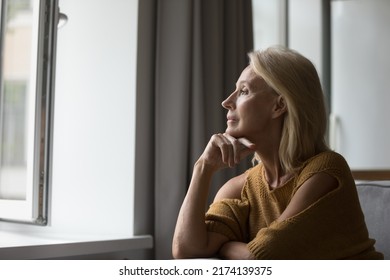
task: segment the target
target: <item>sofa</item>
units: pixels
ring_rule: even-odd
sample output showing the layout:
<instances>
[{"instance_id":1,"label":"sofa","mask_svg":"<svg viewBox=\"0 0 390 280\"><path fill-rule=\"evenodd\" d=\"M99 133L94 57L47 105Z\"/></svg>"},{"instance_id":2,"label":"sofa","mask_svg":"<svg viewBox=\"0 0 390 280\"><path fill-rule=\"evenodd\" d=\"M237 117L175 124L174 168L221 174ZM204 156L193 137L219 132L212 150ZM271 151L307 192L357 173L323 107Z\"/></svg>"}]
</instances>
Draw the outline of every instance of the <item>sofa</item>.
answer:
<instances>
[{"instance_id":1,"label":"sofa","mask_svg":"<svg viewBox=\"0 0 390 280\"><path fill-rule=\"evenodd\" d=\"M366 223L371 238L376 240L375 246L377 250L383 253L386 260L390 260L390 181L356 181L357 190L362 209L364 213Z\"/></svg>"}]
</instances>

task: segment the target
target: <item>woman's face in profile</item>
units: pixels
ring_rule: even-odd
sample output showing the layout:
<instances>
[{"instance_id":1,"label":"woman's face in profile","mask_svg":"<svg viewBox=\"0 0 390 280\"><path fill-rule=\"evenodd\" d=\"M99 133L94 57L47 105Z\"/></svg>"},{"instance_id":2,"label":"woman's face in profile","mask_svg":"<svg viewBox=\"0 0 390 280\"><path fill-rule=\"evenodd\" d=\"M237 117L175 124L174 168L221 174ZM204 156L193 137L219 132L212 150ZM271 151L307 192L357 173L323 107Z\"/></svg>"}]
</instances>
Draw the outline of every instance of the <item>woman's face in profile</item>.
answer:
<instances>
[{"instance_id":1,"label":"woman's face in profile","mask_svg":"<svg viewBox=\"0 0 390 280\"><path fill-rule=\"evenodd\" d=\"M222 106L228 110L227 117L227 126L226 133L227 133L236 138L245 137L250 140L255 140L267 133L269 127L272 122L272 115L273 109L277 101L278 96L266 83L262 78L254 72L250 66L247 66L242 72L236 84L236 89L227 99L222 102Z\"/></svg>"}]
</instances>

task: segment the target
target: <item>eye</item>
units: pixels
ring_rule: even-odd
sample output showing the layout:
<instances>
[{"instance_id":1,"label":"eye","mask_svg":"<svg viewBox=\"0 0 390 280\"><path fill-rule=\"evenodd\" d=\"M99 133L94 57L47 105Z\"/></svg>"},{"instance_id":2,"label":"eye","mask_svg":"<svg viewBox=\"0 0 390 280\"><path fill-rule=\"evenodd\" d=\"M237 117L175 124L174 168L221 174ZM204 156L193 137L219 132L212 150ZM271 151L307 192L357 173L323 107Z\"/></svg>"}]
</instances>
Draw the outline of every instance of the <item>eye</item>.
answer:
<instances>
[{"instance_id":1,"label":"eye","mask_svg":"<svg viewBox=\"0 0 390 280\"><path fill-rule=\"evenodd\" d=\"M240 89L239 91L239 95L247 95L249 93L247 89Z\"/></svg>"}]
</instances>

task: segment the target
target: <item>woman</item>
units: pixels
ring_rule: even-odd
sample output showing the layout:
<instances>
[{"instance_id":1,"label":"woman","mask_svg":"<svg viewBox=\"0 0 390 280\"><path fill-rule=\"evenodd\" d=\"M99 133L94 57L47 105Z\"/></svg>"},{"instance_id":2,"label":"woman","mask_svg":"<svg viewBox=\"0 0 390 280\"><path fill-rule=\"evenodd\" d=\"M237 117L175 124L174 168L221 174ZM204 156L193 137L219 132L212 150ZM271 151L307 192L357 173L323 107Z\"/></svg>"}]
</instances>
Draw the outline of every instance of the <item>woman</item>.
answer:
<instances>
[{"instance_id":1,"label":"woman","mask_svg":"<svg viewBox=\"0 0 390 280\"><path fill-rule=\"evenodd\" d=\"M319 78L314 66L310 61L295 51L279 47L273 47L265 50L249 53L250 63L238 79L235 90L221 105L228 110L226 133L213 135L203 153L195 164L191 182L179 214L173 241L173 254L174 258L219 257L229 259L383 259L383 255L375 251L374 240L370 239L360 206L355 185L349 168L342 156L329 150L325 142L327 117ZM206 215L204 211L211 179L214 173L220 169L233 166L254 152L257 165L225 183L218 192Z\"/></svg>"}]
</instances>

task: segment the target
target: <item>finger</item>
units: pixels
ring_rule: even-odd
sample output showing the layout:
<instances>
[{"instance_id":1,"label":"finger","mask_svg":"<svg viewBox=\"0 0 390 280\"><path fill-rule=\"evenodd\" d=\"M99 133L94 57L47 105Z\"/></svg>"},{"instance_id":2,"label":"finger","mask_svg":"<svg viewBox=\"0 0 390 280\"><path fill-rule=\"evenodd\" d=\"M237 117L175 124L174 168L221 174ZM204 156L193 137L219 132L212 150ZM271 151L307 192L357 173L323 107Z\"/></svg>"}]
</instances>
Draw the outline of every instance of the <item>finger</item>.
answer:
<instances>
[{"instance_id":1,"label":"finger","mask_svg":"<svg viewBox=\"0 0 390 280\"><path fill-rule=\"evenodd\" d=\"M245 138L239 138L238 140L242 145L243 149L240 150L239 157L239 161L240 161L245 158L249 155L254 153L255 151L256 145L247 139Z\"/></svg>"},{"instance_id":2,"label":"finger","mask_svg":"<svg viewBox=\"0 0 390 280\"><path fill-rule=\"evenodd\" d=\"M230 135L225 133L224 136L225 137L231 142L233 148L234 158L234 162L235 164L239 163L241 159L240 158L240 153L243 148L247 148L241 144L237 139Z\"/></svg>"},{"instance_id":3,"label":"finger","mask_svg":"<svg viewBox=\"0 0 390 280\"><path fill-rule=\"evenodd\" d=\"M248 148L252 150L255 148L255 144L248 140L248 139L241 137L243 138L238 138L237 140L242 144Z\"/></svg>"},{"instance_id":4,"label":"finger","mask_svg":"<svg viewBox=\"0 0 390 280\"><path fill-rule=\"evenodd\" d=\"M219 145L218 145L220 149L222 157L222 162L230 167L234 166L234 148L232 144L229 139L227 139L224 135L220 134L219 137Z\"/></svg>"},{"instance_id":5,"label":"finger","mask_svg":"<svg viewBox=\"0 0 390 280\"><path fill-rule=\"evenodd\" d=\"M235 138L232 136L226 133L223 134L223 135L233 142L233 140L237 140L243 145L250 149L254 149L255 148L255 144L251 142L251 141L244 137L239 138Z\"/></svg>"}]
</instances>

